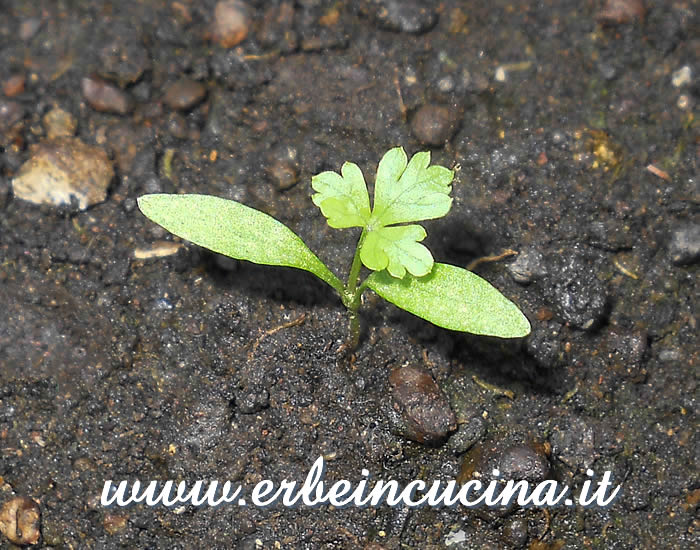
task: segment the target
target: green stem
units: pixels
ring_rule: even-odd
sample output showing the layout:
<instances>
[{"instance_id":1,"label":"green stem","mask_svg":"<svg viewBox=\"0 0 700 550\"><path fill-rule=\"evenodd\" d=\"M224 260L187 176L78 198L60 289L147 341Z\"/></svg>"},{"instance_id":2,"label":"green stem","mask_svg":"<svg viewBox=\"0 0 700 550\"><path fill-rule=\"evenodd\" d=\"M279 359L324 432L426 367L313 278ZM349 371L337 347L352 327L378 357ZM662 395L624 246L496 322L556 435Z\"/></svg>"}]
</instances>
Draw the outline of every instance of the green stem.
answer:
<instances>
[{"instance_id":1,"label":"green stem","mask_svg":"<svg viewBox=\"0 0 700 550\"><path fill-rule=\"evenodd\" d=\"M358 312L361 301L361 295L365 288L364 282L358 286L360 272L362 267L362 263L360 257L360 251L366 236L366 231L364 228L359 239L355 254L353 260L343 298L344 303L348 309L349 317L349 330L350 334L348 344L350 349L354 349L358 346L360 337L360 321Z\"/></svg>"},{"instance_id":2,"label":"green stem","mask_svg":"<svg viewBox=\"0 0 700 550\"><path fill-rule=\"evenodd\" d=\"M364 228L359 239L356 250L351 267L346 288L346 292L349 294L354 294L356 290L360 272L362 265L360 257L360 251L366 237L366 231Z\"/></svg>"}]
</instances>

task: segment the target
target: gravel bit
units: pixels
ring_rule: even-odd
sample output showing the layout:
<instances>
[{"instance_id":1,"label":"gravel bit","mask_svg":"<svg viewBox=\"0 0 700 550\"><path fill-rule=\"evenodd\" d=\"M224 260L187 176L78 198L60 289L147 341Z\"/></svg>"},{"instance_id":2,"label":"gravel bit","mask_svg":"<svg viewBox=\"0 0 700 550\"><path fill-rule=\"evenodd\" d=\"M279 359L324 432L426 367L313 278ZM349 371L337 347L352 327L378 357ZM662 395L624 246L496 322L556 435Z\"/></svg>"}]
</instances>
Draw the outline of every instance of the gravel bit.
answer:
<instances>
[{"instance_id":1,"label":"gravel bit","mask_svg":"<svg viewBox=\"0 0 700 550\"><path fill-rule=\"evenodd\" d=\"M195 106L203 100L206 95L206 88L200 83L188 78L182 78L168 87L163 98L164 103L173 109L180 110L188 110Z\"/></svg>"},{"instance_id":2,"label":"gravel bit","mask_svg":"<svg viewBox=\"0 0 700 550\"><path fill-rule=\"evenodd\" d=\"M448 401L427 370L421 367L409 366L392 370L389 377L392 393L394 410L400 412L400 423L395 427L395 431L400 435L412 440L429 445L436 445L442 442L448 434L456 429L456 418L450 406Z\"/></svg>"},{"instance_id":3,"label":"gravel bit","mask_svg":"<svg viewBox=\"0 0 700 550\"><path fill-rule=\"evenodd\" d=\"M67 137L41 142L33 147L32 156L21 167L12 184L15 197L37 204L46 204L56 206L69 206L78 210L84 210L90 206L104 201L107 195L107 190L114 175L112 164L107 155L101 148L85 144L77 138Z\"/></svg>"},{"instance_id":4,"label":"gravel bit","mask_svg":"<svg viewBox=\"0 0 700 550\"><path fill-rule=\"evenodd\" d=\"M454 134L457 128L457 118L454 111L448 107L434 104L425 104L416 113L412 121L411 128L414 136L426 145L440 146L445 144Z\"/></svg>"},{"instance_id":5,"label":"gravel bit","mask_svg":"<svg viewBox=\"0 0 700 550\"><path fill-rule=\"evenodd\" d=\"M689 265L697 262L700 257L700 224L694 223L679 227L673 231L669 248L669 251L672 262L676 265Z\"/></svg>"},{"instance_id":6,"label":"gravel bit","mask_svg":"<svg viewBox=\"0 0 700 550\"><path fill-rule=\"evenodd\" d=\"M540 289L560 317L568 323L577 328L588 330L595 328L605 316L607 303L607 295L604 286L598 278L593 262L576 246L572 248L560 251L550 256L546 269L547 275L542 278Z\"/></svg>"},{"instance_id":7,"label":"gravel bit","mask_svg":"<svg viewBox=\"0 0 700 550\"><path fill-rule=\"evenodd\" d=\"M224 0L217 3L214 12L214 19L212 25L212 39L225 48L230 48L237 45L245 39L248 33L250 25L249 7L244 2L237 0Z\"/></svg>"},{"instance_id":8,"label":"gravel bit","mask_svg":"<svg viewBox=\"0 0 700 550\"><path fill-rule=\"evenodd\" d=\"M438 21L437 3L414 0L366 0L361 2L359 8L361 13L368 15L379 28L386 30L416 34L422 34L433 28Z\"/></svg>"},{"instance_id":9,"label":"gravel bit","mask_svg":"<svg viewBox=\"0 0 700 550\"><path fill-rule=\"evenodd\" d=\"M4 503L0 511L0 531L14 544L23 546L36 544L41 536L40 527L41 512L38 504L30 498L22 496L18 496Z\"/></svg>"},{"instance_id":10,"label":"gravel bit","mask_svg":"<svg viewBox=\"0 0 700 550\"><path fill-rule=\"evenodd\" d=\"M133 103L129 95L117 87L98 77L94 76L84 77L81 81L81 86L83 95L90 106L97 111L101 112L119 114L123 115L129 113L133 107Z\"/></svg>"}]
</instances>

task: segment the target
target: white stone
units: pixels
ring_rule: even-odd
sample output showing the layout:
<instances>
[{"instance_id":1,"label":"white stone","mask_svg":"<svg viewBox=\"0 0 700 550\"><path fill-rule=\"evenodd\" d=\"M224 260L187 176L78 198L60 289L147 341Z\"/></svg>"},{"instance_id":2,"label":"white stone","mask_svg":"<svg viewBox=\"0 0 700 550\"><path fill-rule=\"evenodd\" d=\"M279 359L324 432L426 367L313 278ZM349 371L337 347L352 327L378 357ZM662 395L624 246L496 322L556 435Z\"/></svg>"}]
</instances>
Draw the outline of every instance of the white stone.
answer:
<instances>
[{"instance_id":1,"label":"white stone","mask_svg":"<svg viewBox=\"0 0 700 550\"><path fill-rule=\"evenodd\" d=\"M677 88L685 85L691 83L692 74L691 69L687 64L673 73L671 80L673 86Z\"/></svg>"},{"instance_id":2,"label":"white stone","mask_svg":"<svg viewBox=\"0 0 700 550\"><path fill-rule=\"evenodd\" d=\"M18 173L12 181L14 197L37 204L46 204L56 206L72 205L75 200L78 210L84 210L90 206L105 201L109 185L114 175L112 164L106 153L101 148L83 143L79 138L63 137L44 141L33 147L32 155L20 168Z\"/></svg>"}]
</instances>

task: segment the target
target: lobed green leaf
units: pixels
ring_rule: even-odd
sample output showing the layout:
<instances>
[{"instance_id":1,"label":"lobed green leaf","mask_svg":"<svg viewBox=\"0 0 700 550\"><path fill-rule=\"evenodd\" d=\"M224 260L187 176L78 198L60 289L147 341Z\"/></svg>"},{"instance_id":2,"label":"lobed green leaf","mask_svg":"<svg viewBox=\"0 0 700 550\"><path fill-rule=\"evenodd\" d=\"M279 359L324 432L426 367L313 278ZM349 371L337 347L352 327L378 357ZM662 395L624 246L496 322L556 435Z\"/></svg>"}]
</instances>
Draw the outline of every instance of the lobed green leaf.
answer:
<instances>
[{"instance_id":1,"label":"lobed green leaf","mask_svg":"<svg viewBox=\"0 0 700 550\"><path fill-rule=\"evenodd\" d=\"M312 200L321 210L329 225L334 228L365 227L370 217L370 210L369 197L365 181L360 169L355 163L345 162L341 169L342 176L332 171L326 171L312 177L312 187L317 193L312 196Z\"/></svg>"},{"instance_id":2,"label":"lobed green leaf","mask_svg":"<svg viewBox=\"0 0 700 550\"><path fill-rule=\"evenodd\" d=\"M234 201L206 195L186 194L182 195L164 194L144 195L138 199L139 208L144 215L177 236L220 254L233 258L268 265L293 267L311 272L342 294L344 285L318 258L293 231L269 215Z\"/></svg>"},{"instance_id":3,"label":"lobed green leaf","mask_svg":"<svg viewBox=\"0 0 700 550\"><path fill-rule=\"evenodd\" d=\"M435 263L430 274L419 278L396 279L383 271L378 271L371 274L364 284L386 300L405 310L444 328L481 335L493 336L503 338L515 338L527 336L531 329L529 321L513 302L509 300L488 282L470 271L449 264Z\"/></svg>"},{"instance_id":4,"label":"lobed green leaf","mask_svg":"<svg viewBox=\"0 0 700 550\"><path fill-rule=\"evenodd\" d=\"M374 203L370 225L375 226L383 226L438 218L447 214L452 204L452 199L449 195L452 189L451 184L454 177L453 171L441 166L430 166L430 152L417 152L407 164L404 149L397 147L386 153L380 162L378 169L374 195Z\"/></svg>"},{"instance_id":5,"label":"lobed green leaf","mask_svg":"<svg viewBox=\"0 0 700 550\"><path fill-rule=\"evenodd\" d=\"M406 225L408 226L383 227L368 232L360 252L360 257L363 264L370 269L377 271L385 269L394 277L403 278L408 270L413 276L423 276L429 273L433 265L433 258L429 250L423 245L418 243L426 237L425 229L419 225Z\"/></svg>"}]
</instances>

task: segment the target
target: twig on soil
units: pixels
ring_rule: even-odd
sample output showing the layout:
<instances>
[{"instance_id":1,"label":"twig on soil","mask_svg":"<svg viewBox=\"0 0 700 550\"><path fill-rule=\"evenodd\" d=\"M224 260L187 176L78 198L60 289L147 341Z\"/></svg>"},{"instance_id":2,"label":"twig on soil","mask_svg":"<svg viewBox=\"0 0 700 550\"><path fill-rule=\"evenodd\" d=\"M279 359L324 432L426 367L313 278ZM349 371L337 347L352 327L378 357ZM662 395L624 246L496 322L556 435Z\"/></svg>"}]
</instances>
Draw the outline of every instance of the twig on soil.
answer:
<instances>
[{"instance_id":1,"label":"twig on soil","mask_svg":"<svg viewBox=\"0 0 700 550\"><path fill-rule=\"evenodd\" d=\"M487 256L475 259L471 263L467 265L466 270L473 271L476 267L482 263L492 262L499 261L508 257L513 256L518 254L518 252L511 249L505 249L501 254L497 255Z\"/></svg>"},{"instance_id":2,"label":"twig on soil","mask_svg":"<svg viewBox=\"0 0 700 550\"><path fill-rule=\"evenodd\" d=\"M471 379L481 388L498 395L502 395L512 400L515 396L514 392L511 390L501 388L497 386L484 381L480 379L474 374Z\"/></svg>"},{"instance_id":3,"label":"twig on soil","mask_svg":"<svg viewBox=\"0 0 700 550\"><path fill-rule=\"evenodd\" d=\"M263 339L281 330L301 325L306 319L306 315L307 314L303 313L295 319L268 330L263 333L257 338L248 354L248 360L251 360L256 351Z\"/></svg>"},{"instance_id":4,"label":"twig on soil","mask_svg":"<svg viewBox=\"0 0 700 550\"><path fill-rule=\"evenodd\" d=\"M627 276L635 280L638 280L638 276L633 272L624 267L617 259L613 259L612 262L615 267L622 273Z\"/></svg>"},{"instance_id":5,"label":"twig on soil","mask_svg":"<svg viewBox=\"0 0 700 550\"><path fill-rule=\"evenodd\" d=\"M574 388L567 392L562 399L561 402L563 404L570 400L577 393L578 393L580 385L580 380L577 380L576 384L575 384Z\"/></svg>"},{"instance_id":6,"label":"twig on soil","mask_svg":"<svg viewBox=\"0 0 700 550\"><path fill-rule=\"evenodd\" d=\"M658 177L667 181L671 181L671 178L667 172L658 168L654 165L653 164L649 164L645 169Z\"/></svg>"},{"instance_id":7,"label":"twig on soil","mask_svg":"<svg viewBox=\"0 0 700 550\"><path fill-rule=\"evenodd\" d=\"M402 95L398 73L398 67L395 72L394 79L393 79L397 94L399 103L399 109L401 113L403 122L407 121L406 120L406 115L407 111Z\"/></svg>"}]
</instances>

